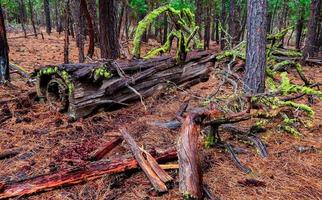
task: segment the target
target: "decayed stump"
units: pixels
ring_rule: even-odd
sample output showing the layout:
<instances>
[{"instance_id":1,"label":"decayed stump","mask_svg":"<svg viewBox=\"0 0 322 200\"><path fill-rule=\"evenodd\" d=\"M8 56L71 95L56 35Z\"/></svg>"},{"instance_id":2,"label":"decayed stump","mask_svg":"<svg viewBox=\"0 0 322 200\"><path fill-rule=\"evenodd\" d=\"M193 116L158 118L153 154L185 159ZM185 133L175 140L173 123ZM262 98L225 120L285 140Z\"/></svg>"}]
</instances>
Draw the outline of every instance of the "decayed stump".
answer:
<instances>
[{"instance_id":1,"label":"decayed stump","mask_svg":"<svg viewBox=\"0 0 322 200\"><path fill-rule=\"evenodd\" d=\"M186 199L202 199L202 175L199 158L198 151L198 137L199 135L198 126L195 121L198 116L197 114L189 114L184 120L183 125L180 131L180 134L178 142L178 146L177 151L178 151L179 171L179 189L180 191Z\"/></svg>"},{"instance_id":2,"label":"decayed stump","mask_svg":"<svg viewBox=\"0 0 322 200\"><path fill-rule=\"evenodd\" d=\"M55 109L68 112L69 116L75 119L86 116L100 108L110 109L114 109L116 105L125 105L129 102L152 95L155 91L164 87L170 83L187 87L200 82L208 80L210 68L215 63L215 56L205 52L189 52L186 61L182 63L178 63L174 57L166 56L162 56L147 60L136 59L132 60L108 60L102 63L84 64L64 64L56 66L47 66L34 72L34 75L38 77L38 81L36 86L38 96L47 100Z\"/></svg>"}]
</instances>

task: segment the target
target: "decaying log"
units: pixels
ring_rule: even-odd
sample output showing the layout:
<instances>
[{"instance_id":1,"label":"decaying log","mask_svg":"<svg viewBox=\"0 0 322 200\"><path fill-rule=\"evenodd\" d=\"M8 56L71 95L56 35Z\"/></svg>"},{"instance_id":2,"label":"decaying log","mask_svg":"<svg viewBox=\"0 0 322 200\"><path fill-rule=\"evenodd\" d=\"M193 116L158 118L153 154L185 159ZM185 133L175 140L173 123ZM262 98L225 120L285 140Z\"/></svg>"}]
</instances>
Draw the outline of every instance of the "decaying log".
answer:
<instances>
[{"instance_id":1,"label":"decaying log","mask_svg":"<svg viewBox=\"0 0 322 200\"><path fill-rule=\"evenodd\" d=\"M172 180L172 178L167 176L166 172L158 166L156 166L157 164L155 160L154 162L152 157L147 156L147 161L143 156L142 152L139 147L134 140L130 135L125 129L121 129L121 133L125 141L128 143L133 154L141 168L144 172L148 178L155 189L159 192L166 192L167 188L164 182L166 182ZM148 155L147 152L146 155Z\"/></svg>"},{"instance_id":2,"label":"decaying log","mask_svg":"<svg viewBox=\"0 0 322 200\"><path fill-rule=\"evenodd\" d=\"M185 198L202 199L203 194L202 189L202 175L199 158L198 151L198 137L199 135L198 126L195 121L198 116L197 114L188 114L184 120L182 128L181 128L177 146L179 166L179 189Z\"/></svg>"},{"instance_id":3,"label":"decaying log","mask_svg":"<svg viewBox=\"0 0 322 200\"><path fill-rule=\"evenodd\" d=\"M91 154L88 159L92 161L96 161L100 160L107 154L117 146L122 143L123 139L124 138L118 137L110 141L105 144L100 148L93 152Z\"/></svg>"},{"instance_id":4,"label":"decaying log","mask_svg":"<svg viewBox=\"0 0 322 200\"><path fill-rule=\"evenodd\" d=\"M114 109L116 105L125 105L129 102L152 95L157 90L166 87L169 83L179 85L183 85L187 87L209 79L210 67L215 63L215 56L205 52L190 52L185 62L179 64L174 57L168 56L162 56L147 60L136 59L132 60L108 60L102 63L84 64L64 64L56 66L48 66L34 72L34 75L38 77L38 81L36 86L38 96L47 99L52 106L61 111L68 111L69 116L76 119L88 115L102 107L105 109Z\"/></svg>"},{"instance_id":5,"label":"decaying log","mask_svg":"<svg viewBox=\"0 0 322 200\"><path fill-rule=\"evenodd\" d=\"M107 174L114 174L123 172L131 170L138 168L138 164L135 158L131 158L129 159L119 159L111 161L105 161L90 163L84 166L71 169L67 169L51 174L42 175L17 182L13 182L5 183L0 192L0 199L4 199L12 197L21 196L39 192L44 191L52 190L64 186L68 186L77 184L82 183L85 181L94 180L103 176ZM155 156L156 161L161 162L165 162L175 160L177 157L177 153L175 149L170 149Z\"/></svg>"}]
</instances>

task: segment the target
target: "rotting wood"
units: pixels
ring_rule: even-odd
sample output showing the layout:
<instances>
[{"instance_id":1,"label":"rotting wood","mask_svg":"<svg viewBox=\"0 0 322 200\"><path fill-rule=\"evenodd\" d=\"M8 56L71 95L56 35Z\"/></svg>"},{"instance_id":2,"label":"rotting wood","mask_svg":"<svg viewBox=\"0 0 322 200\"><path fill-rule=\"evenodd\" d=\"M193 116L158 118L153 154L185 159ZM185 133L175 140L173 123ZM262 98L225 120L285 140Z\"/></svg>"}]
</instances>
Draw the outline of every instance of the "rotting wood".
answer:
<instances>
[{"instance_id":1,"label":"rotting wood","mask_svg":"<svg viewBox=\"0 0 322 200\"><path fill-rule=\"evenodd\" d=\"M179 166L179 189L185 198L202 199L203 194L202 189L202 175L199 158L198 151L198 137L199 135L198 126L195 121L198 116L197 114L188 114L184 120L182 128L181 128L177 146Z\"/></svg>"},{"instance_id":2,"label":"rotting wood","mask_svg":"<svg viewBox=\"0 0 322 200\"><path fill-rule=\"evenodd\" d=\"M135 158L123 159L122 158L111 161L105 161L90 163L83 166L70 169L65 169L60 171L56 173L41 175L36 177L29 178L21 181L4 183L3 189L0 192L0 199L4 199L18 196L22 196L39 192L52 190L64 186L68 186L82 183L85 181L96 180L94 179L100 178L108 174L114 174L132 170L138 168L138 164ZM161 152L157 155L153 155L156 159L156 161L162 163L170 161L177 159L177 153L175 149L168 149L168 150Z\"/></svg>"},{"instance_id":3,"label":"rotting wood","mask_svg":"<svg viewBox=\"0 0 322 200\"><path fill-rule=\"evenodd\" d=\"M56 66L48 66L33 73L39 78L36 86L38 95L40 98L55 97L47 99L52 106L62 105L56 110L67 111L70 117L76 119L87 116L102 107L105 109L112 109L118 106L127 105L127 103L152 95L156 91L165 87L170 84L183 85L187 87L200 82L208 80L211 69L215 61L215 56L205 52L190 52L185 62L178 64L175 58L168 56L163 56L154 58L147 60L136 59L132 60L107 60L102 63L84 64L64 64ZM63 102L59 104L55 103L57 101Z\"/></svg>"},{"instance_id":4,"label":"rotting wood","mask_svg":"<svg viewBox=\"0 0 322 200\"><path fill-rule=\"evenodd\" d=\"M143 157L142 152L139 147L134 140L130 135L125 129L121 129L120 131L125 141L128 143L133 154L141 168L144 172L155 189L159 192L166 192L167 190L167 188L165 184L161 179L159 175L151 166L147 160Z\"/></svg>"}]
</instances>

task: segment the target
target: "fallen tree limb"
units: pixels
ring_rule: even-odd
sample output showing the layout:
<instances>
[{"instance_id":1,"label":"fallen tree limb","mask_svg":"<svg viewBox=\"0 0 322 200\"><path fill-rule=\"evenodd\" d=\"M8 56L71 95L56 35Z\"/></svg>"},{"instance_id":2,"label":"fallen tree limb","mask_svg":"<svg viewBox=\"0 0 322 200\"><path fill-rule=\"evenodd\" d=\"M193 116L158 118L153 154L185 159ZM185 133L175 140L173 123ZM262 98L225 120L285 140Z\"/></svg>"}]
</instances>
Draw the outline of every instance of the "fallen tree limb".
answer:
<instances>
[{"instance_id":1,"label":"fallen tree limb","mask_svg":"<svg viewBox=\"0 0 322 200\"><path fill-rule=\"evenodd\" d=\"M121 131L120 131L124 139L129 145L132 152L134 156L141 168L144 172L148 178L155 189L159 192L166 192L167 190L167 188L165 184L161 179L161 178L163 174L157 174L159 171L163 172L163 171L158 169L160 169L162 168L157 168L158 170L156 172L153 168L145 158L143 157L142 152L134 140L125 129L121 129Z\"/></svg>"},{"instance_id":2,"label":"fallen tree limb","mask_svg":"<svg viewBox=\"0 0 322 200\"><path fill-rule=\"evenodd\" d=\"M82 167L78 167L71 169L65 169L53 174L48 174L26 179L18 182L13 182L5 183L0 192L0 199L4 199L12 197L21 196L39 192L44 191L52 190L64 186L68 186L82 183L85 181L94 180L98 178L102 177L107 174L113 174L120 173L138 168L138 162L133 158L128 159L118 159L113 161L109 161L90 163ZM157 162L163 163L169 161L175 160L177 157L177 153L175 149L170 149L163 152L158 155L154 155Z\"/></svg>"},{"instance_id":3,"label":"fallen tree limb","mask_svg":"<svg viewBox=\"0 0 322 200\"><path fill-rule=\"evenodd\" d=\"M10 150L2 152L0 154L0 160L6 159L14 157L20 153L20 150Z\"/></svg>"},{"instance_id":4,"label":"fallen tree limb","mask_svg":"<svg viewBox=\"0 0 322 200\"><path fill-rule=\"evenodd\" d=\"M101 160L102 158L117 146L122 143L123 139L124 138L118 137L114 139L113 140L108 142L100 148L93 152L91 154L88 159L88 160L95 161Z\"/></svg>"}]
</instances>

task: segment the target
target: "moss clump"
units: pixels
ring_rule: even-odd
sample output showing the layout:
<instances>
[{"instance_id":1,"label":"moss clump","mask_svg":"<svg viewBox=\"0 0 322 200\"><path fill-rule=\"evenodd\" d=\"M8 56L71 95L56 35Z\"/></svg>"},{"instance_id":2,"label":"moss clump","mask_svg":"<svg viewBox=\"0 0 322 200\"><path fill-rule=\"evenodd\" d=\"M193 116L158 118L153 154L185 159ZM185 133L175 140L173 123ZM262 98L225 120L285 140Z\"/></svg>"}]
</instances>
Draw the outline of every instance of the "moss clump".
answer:
<instances>
[{"instance_id":1,"label":"moss clump","mask_svg":"<svg viewBox=\"0 0 322 200\"><path fill-rule=\"evenodd\" d=\"M293 57L301 57L304 55L300 52L290 50L286 51L281 51L276 49L276 50L273 51L273 54L284 55L282 56Z\"/></svg>"},{"instance_id":2,"label":"moss clump","mask_svg":"<svg viewBox=\"0 0 322 200\"><path fill-rule=\"evenodd\" d=\"M246 54L244 52L237 50L236 50L232 49L234 50L229 50L225 51L222 53L216 56L216 59L219 61L225 59L223 58L232 57L237 57L243 60L247 59L246 58Z\"/></svg>"},{"instance_id":3,"label":"moss clump","mask_svg":"<svg viewBox=\"0 0 322 200\"><path fill-rule=\"evenodd\" d=\"M55 74L58 72L58 68L57 66L53 66L51 67L47 67L39 70L41 71L38 72L38 76L46 75L50 75Z\"/></svg>"},{"instance_id":4,"label":"moss clump","mask_svg":"<svg viewBox=\"0 0 322 200\"><path fill-rule=\"evenodd\" d=\"M114 75L111 72L106 69L104 65L103 65L99 67L94 69L94 79L95 81L103 79L108 79L112 77Z\"/></svg>"}]
</instances>

